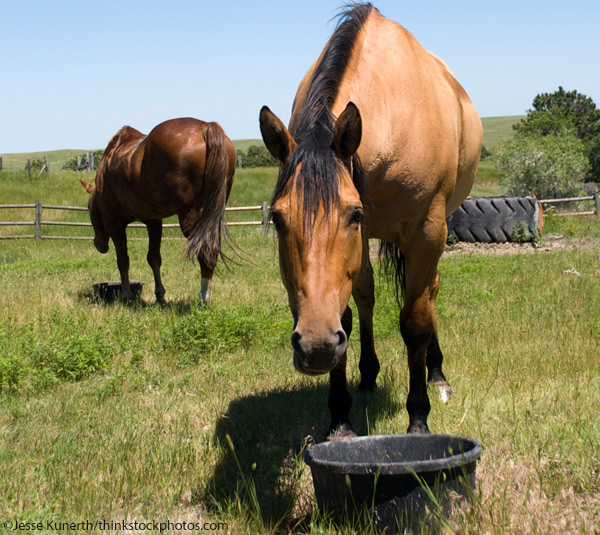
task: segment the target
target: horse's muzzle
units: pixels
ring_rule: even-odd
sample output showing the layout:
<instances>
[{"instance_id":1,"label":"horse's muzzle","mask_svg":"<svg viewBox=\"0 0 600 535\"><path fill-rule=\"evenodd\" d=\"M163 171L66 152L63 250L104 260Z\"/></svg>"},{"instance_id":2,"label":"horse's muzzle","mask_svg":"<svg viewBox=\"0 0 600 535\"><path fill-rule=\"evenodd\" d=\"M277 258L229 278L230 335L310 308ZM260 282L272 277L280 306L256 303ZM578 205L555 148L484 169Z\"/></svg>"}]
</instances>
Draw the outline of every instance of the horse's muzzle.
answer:
<instances>
[{"instance_id":1,"label":"horse's muzzle","mask_svg":"<svg viewBox=\"0 0 600 535\"><path fill-rule=\"evenodd\" d=\"M294 365L297 371L306 375L312 376L324 374L330 372L338 363L346 351L347 345L347 334L341 329L324 339L317 340L302 336L298 331L294 331L291 340L292 346L294 350L293 357Z\"/></svg>"}]
</instances>

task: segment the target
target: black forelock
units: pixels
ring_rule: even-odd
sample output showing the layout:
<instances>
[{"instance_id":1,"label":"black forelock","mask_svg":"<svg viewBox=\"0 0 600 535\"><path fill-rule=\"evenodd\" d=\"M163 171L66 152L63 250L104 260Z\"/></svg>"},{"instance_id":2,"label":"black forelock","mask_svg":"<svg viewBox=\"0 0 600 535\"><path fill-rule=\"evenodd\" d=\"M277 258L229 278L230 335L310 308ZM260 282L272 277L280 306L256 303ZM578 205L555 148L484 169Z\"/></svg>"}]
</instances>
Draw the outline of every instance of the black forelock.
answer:
<instances>
[{"instance_id":1,"label":"black forelock","mask_svg":"<svg viewBox=\"0 0 600 535\"><path fill-rule=\"evenodd\" d=\"M335 121L331 108L339 91L339 87L348 66L354 45L358 35L373 8L371 3L349 5L340 16L337 27L328 44L321 61L317 67L296 126L291 133L297 144L297 148L281 169L273 196L272 205L284 192L290 180L294 180L297 193L302 197L306 224L312 228L319 206L323 207L325 218L330 213L331 207L339 203L338 174L346 163L339 160L332 147ZM361 181L362 171L357 154L353 158L353 178L358 191L362 193ZM300 172L296 172L301 163Z\"/></svg>"}]
</instances>

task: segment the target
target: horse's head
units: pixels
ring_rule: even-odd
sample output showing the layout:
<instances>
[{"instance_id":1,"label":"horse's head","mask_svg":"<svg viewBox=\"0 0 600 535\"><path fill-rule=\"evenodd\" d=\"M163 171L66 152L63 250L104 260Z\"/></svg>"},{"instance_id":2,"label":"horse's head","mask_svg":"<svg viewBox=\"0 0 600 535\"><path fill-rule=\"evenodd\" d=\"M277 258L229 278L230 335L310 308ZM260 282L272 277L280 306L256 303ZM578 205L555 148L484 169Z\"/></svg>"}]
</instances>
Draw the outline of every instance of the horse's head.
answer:
<instances>
[{"instance_id":1,"label":"horse's head","mask_svg":"<svg viewBox=\"0 0 600 535\"><path fill-rule=\"evenodd\" d=\"M347 335L342 327L341 318L348 304L354 283L361 267L362 255L362 241L361 222L363 208L359 192L353 176L352 158L360 144L361 132L360 113L351 102L335 123L332 116L322 132L319 127L295 140L280 120L266 106L261 110L260 125L264 141L271 154L283 163L271 208L272 219L278 235L280 269L283 282L288 294L290 308L295 321L295 327L291 340L294 353L294 364L297 370L308 375L322 374L332 370L344 354L347 346Z\"/></svg>"},{"instance_id":2,"label":"horse's head","mask_svg":"<svg viewBox=\"0 0 600 535\"><path fill-rule=\"evenodd\" d=\"M99 252L103 254L108 252L109 248L109 243L110 237L104 225L103 218L97 202L95 187L91 183L87 183L80 179L81 183L89 194L88 207L90 211L90 219L95 232L94 245Z\"/></svg>"}]
</instances>

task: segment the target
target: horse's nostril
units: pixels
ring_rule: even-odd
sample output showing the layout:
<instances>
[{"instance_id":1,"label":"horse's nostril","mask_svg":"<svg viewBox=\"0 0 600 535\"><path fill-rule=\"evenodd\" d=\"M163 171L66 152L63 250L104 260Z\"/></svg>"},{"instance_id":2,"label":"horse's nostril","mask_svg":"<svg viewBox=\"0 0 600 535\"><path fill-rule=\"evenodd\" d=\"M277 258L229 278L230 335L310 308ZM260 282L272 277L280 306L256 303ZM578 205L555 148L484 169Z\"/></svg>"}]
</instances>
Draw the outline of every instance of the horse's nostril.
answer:
<instances>
[{"instance_id":1,"label":"horse's nostril","mask_svg":"<svg viewBox=\"0 0 600 535\"><path fill-rule=\"evenodd\" d=\"M300 344L301 336L297 331L294 331L291 338L291 344L294 351L300 355L303 354L303 351Z\"/></svg>"},{"instance_id":2,"label":"horse's nostril","mask_svg":"<svg viewBox=\"0 0 600 535\"><path fill-rule=\"evenodd\" d=\"M340 330L337 332L338 340L338 347L345 345L347 342L347 336L344 330Z\"/></svg>"}]
</instances>

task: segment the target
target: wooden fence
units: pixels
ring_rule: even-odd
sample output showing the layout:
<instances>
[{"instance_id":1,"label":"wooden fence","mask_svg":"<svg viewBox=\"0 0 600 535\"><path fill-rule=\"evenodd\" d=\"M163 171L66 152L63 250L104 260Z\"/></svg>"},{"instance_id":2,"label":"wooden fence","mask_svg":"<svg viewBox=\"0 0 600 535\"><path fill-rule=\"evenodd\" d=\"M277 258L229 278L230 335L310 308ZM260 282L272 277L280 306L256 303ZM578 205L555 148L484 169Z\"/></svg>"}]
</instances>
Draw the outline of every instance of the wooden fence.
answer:
<instances>
[{"instance_id":1,"label":"wooden fence","mask_svg":"<svg viewBox=\"0 0 600 535\"><path fill-rule=\"evenodd\" d=\"M541 200L539 201L545 209L548 205L552 206L563 203L571 203L589 201L594 201L594 210L570 212L557 212L557 215L567 216L594 215L600 215L600 193L597 192L590 196L579 197L560 199L553 199Z\"/></svg>"},{"instance_id":2,"label":"wooden fence","mask_svg":"<svg viewBox=\"0 0 600 535\"><path fill-rule=\"evenodd\" d=\"M0 235L0 239L58 239L81 240L92 240L94 237L80 236L65 236L47 235L42 232L43 227L61 226L82 227L90 227L93 225L89 222L74 222L51 221L42 219L43 210L83 211L84 212L89 212L88 208L80 207L49 205L43 205L41 200L37 200L34 204L12 204L0 205L0 209L31 209L35 210L35 215L33 221L0 221L0 226L21 227L33 227L33 234L14 235L10 236ZM262 205L242 207L227 207L226 212L257 211L261 211L261 220L257 220L241 222L236 221L232 222L228 222L228 227L243 226L261 226L265 227L269 224L268 215L269 208L267 203L263 201ZM162 226L165 228L175 228L179 229L179 223L169 223ZM145 225L140 223L129 224L128 228L145 228Z\"/></svg>"},{"instance_id":3,"label":"wooden fence","mask_svg":"<svg viewBox=\"0 0 600 535\"><path fill-rule=\"evenodd\" d=\"M41 200L37 200L34 204L16 204L0 205L0 209L35 209L35 215L33 221L0 221L0 226L22 227L26 226L34 228L34 234L8 236L0 235L0 239L57 239L90 240L94 237L46 235L42 233L42 227L61 226L92 227L91 222L76 222L44 221L42 217L43 210L59 210L88 212L88 208L80 207L49 205L43 205ZM550 199L538 201L545 207L564 203L573 203L594 201L594 210L575 212L557 212L557 215L600 215L600 192L590 196L559 199ZM265 227L269 224L268 215L269 208L267 203L263 201L262 205L242 207L227 207L226 212L255 211L261 211L261 219L243 222L228 222L228 227L241 226L261 226ZM163 228L179 228L179 223L164 224ZM145 228L144 224L131 224L128 228Z\"/></svg>"}]
</instances>

